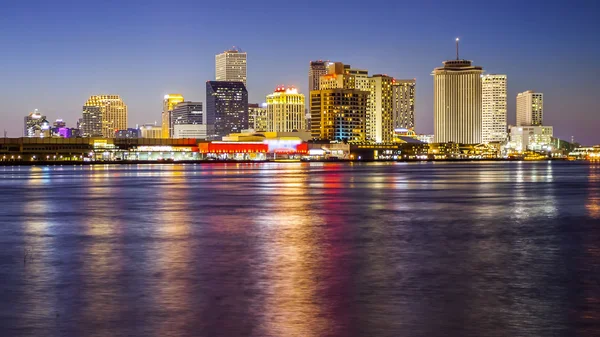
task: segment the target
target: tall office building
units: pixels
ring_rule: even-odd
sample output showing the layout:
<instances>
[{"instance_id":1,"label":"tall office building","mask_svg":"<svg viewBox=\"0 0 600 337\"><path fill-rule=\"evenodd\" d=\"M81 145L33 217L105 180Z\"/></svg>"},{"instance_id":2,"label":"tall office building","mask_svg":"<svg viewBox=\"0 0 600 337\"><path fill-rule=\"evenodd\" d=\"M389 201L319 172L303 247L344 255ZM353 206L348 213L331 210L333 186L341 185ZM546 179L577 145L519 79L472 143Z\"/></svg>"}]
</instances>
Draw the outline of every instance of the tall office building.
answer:
<instances>
[{"instance_id":1,"label":"tall office building","mask_svg":"<svg viewBox=\"0 0 600 337\"><path fill-rule=\"evenodd\" d=\"M24 117L24 137L45 137L49 136L50 129L50 125L45 116L40 113L37 108L35 110Z\"/></svg>"},{"instance_id":2,"label":"tall office building","mask_svg":"<svg viewBox=\"0 0 600 337\"><path fill-rule=\"evenodd\" d=\"M163 108L161 118L162 123L161 124L162 134L162 138L172 138L173 132L172 125L173 127L172 119L171 117L173 108L178 104L184 101L184 97L180 94L168 94L164 96L163 103Z\"/></svg>"},{"instance_id":3,"label":"tall office building","mask_svg":"<svg viewBox=\"0 0 600 337\"><path fill-rule=\"evenodd\" d=\"M517 126L539 126L543 125L543 94L530 90L517 94L517 106L516 108L517 112L516 118L517 120Z\"/></svg>"},{"instance_id":4,"label":"tall office building","mask_svg":"<svg viewBox=\"0 0 600 337\"><path fill-rule=\"evenodd\" d=\"M366 138L366 122L367 104L369 92L355 89L331 89L313 90L310 94L311 130L313 139L346 141L355 142L363 142Z\"/></svg>"},{"instance_id":5,"label":"tall office building","mask_svg":"<svg viewBox=\"0 0 600 337\"><path fill-rule=\"evenodd\" d=\"M394 80L392 83L392 99L393 125L394 129L415 129L415 109L416 87L416 79L410 79L408 80Z\"/></svg>"},{"instance_id":6,"label":"tall office building","mask_svg":"<svg viewBox=\"0 0 600 337\"><path fill-rule=\"evenodd\" d=\"M215 70L215 81L241 81L246 87L247 73L247 54L236 49L232 49L216 55L215 60L216 67Z\"/></svg>"},{"instance_id":7,"label":"tall office building","mask_svg":"<svg viewBox=\"0 0 600 337\"><path fill-rule=\"evenodd\" d=\"M434 80L434 127L435 141L439 143L450 142L469 144L481 143L482 139L482 86L481 75L483 71L483 67L473 66L471 61L459 59L458 54L458 38L457 41L457 59L443 62L443 67L435 68L433 72Z\"/></svg>"},{"instance_id":8,"label":"tall office building","mask_svg":"<svg viewBox=\"0 0 600 337\"><path fill-rule=\"evenodd\" d=\"M267 131L268 123L267 111L266 107L266 103L261 104L248 104L248 108L249 120L248 118L249 128L250 128L258 132L263 131Z\"/></svg>"},{"instance_id":9,"label":"tall office building","mask_svg":"<svg viewBox=\"0 0 600 337\"><path fill-rule=\"evenodd\" d=\"M389 143L393 141L394 132L393 115L392 85L394 78L384 75L375 75L369 78L369 83L370 91L367 111L366 126L367 140L379 143Z\"/></svg>"},{"instance_id":10,"label":"tall office building","mask_svg":"<svg viewBox=\"0 0 600 337\"><path fill-rule=\"evenodd\" d=\"M491 74L482 76L482 140L484 143L495 142L504 142L507 138L507 75L502 75Z\"/></svg>"},{"instance_id":11,"label":"tall office building","mask_svg":"<svg viewBox=\"0 0 600 337\"><path fill-rule=\"evenodd\" d=\"M309 92L315 90L320 90L320 76L327 74L327 61L323 61L319 60L320 61L311 61L309 67Z\"/></svg>"},{"instance_id":12,"label":"tall office building","mask_svg":"<svg viewBox=\"0 0 600 337\"><path fill-rule=\"evenodd\" d=\"M248 128L248 93L245 86L242 82L232 81L208 81L206 84L206 101L207 123L214 126L214 135L211 137L220 138L231 133L237 133Z\"/></svg>"},{"instance_id":13,"label":"tall office building","mask_svg":"<svg viewBox=\"0 0 600 337\"><path fill-rule=\"evenodd\" d=\"M94 95L89 98L83 107L83 120L81 126L83 137L95 137L114 138L117 130L127 129L127 106L120 97L119 95Z\"/></svg>"},{"instance_id":14,"label":"tall office building","mask_svg":"<svg viewBox=\"0 0 600 337\"><path fill-rule=\"evenodd\" d=\"M299 92L296 88L277 87L272 94L267 95L266 99L267 109L267 131L278 132L304 131L306 129L305 122L305 96Z\"/></svg>"}]
</instances>

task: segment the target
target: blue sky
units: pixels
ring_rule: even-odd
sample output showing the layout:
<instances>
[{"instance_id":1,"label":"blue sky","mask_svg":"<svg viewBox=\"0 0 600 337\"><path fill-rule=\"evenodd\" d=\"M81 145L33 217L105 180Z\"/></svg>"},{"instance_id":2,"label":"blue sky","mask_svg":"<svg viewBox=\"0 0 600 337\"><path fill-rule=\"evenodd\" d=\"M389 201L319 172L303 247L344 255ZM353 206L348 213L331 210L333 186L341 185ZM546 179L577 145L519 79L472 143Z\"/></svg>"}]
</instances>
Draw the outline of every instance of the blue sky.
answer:
<instances>
[{"instance_id":1,"label":"blue sky","mask_svg":"<svg viewBox=\"0 0 600 337\"><path fill-rule=\"evenodd\" d=\"M130 125L159 121L163 94L182 93L186 99L205 101L205 82L214 78L214 55L235 45L248 52L248 86L251 102L259 102L279 84L294 85L306 94L308 62L314 59L328 59L396 77L417 79L417 132L433 133L432 69L445 60L454 57L454 37L461 37L461 57L472 60L490 73L508 74L509 122L515 122L515 94L530 89L545 93L545 124L553 125L557 136L568 140L572 136L586 144L599 143L600 112L596 97L600 91L600 24L596 22L600 7L595 1L505 1L501 2L461 1L459 6L447 1L297 1L125 1L50 1L31 0L26 2L14 1L3 6L0 16L0 130L6 129L9 136L21 136L23 116L36 107L51 119L62 118L74 126L83 104L90 95L103 93L120 94L128 105Z\"/></svg>"}]
</instances>

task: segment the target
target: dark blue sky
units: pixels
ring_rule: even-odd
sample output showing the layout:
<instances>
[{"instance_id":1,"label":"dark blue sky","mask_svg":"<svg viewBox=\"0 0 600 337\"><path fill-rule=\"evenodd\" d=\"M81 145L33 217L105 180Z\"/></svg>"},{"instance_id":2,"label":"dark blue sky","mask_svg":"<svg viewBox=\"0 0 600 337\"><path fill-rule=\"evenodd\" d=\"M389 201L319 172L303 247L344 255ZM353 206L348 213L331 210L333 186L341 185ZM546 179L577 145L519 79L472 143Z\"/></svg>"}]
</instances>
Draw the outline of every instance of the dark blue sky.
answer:
<instances>
[{"instance_id":1,"label":"dark blue sky","mask_svg":"<svg viewBox=\"0 0 600 337\"><path fill-rule=\"evenodd\" d=\"M454 57L454 37L461 37L461 56L474 61L489 73L508 74L509 96L509 123L515 121L515 97L518 92L530 89L545 93L545 124L555 126L555 135L568 140L573 134L582 144L600 143L600 111L597 98L600 94L600 24L597 20L600 8L596 1L379 1L239 1L153 1L63 1L30 0L5 3L0 14L0 129L7 129L9 136L21 136L23 116L36 107L52 120L61 117L73 126L88 96L101 93L120 94L129 106L129 124L159 121L163 94L182 93L186 99L205 101L205 82L214 78L214 55L235 45L248 52L248 87L251 101L260 102L278 84L295 85L306 95L308 62L313 59L329 59L368 69L371 74L384 73L395 78L417 78L417 132L432 133L433 127L431 70L445 60Z\"/></svg>"}]
</instances>

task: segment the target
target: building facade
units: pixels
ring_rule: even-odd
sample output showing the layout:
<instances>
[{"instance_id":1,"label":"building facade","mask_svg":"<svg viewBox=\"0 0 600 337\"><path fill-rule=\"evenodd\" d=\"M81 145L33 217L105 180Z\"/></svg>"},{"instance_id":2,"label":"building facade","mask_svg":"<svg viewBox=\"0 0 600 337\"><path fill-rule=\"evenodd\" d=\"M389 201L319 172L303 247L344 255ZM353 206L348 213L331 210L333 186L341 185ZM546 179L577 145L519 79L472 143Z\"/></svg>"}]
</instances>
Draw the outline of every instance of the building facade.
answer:
<instances>
[{"instance_id":1,"label":"building facade","mask_svg":"<svg viewBox=\"0 0 600 337\"><path fill-rule=\"evenodd\" d=\"M543 94L530 90L518 94L516 101L516 114L517 126L538 126L543 125Z\"/></svg>"},{"instance_id":2,"label":"building facade","mask_svg":"<svg viewBox=\"0 0 600 337\"><path fill-rule=\"evenodd\" d=\"M416 89L416 79L408 80L397 80L397 79L392 82L392 104L393 126L394 129L415 129L415 111Z\"/></svg>"},{"instance_id":3,"label":"building facade","mask_svg":"<svg viewBox=\"0 0 600 337\"><path fill-rule=\"evenodd\" d=\"M476 144L482 142L482 86L481 75L483 71L483 67L473 66L471 61L465 60L451 60L443 62L443 67L435 68L433 72L434 82L434 126L435 142L440 143L452 142L464 144Z\"/></svg>"},{"instance_id":4,"label":"building facade","mask_svg":"<svg viewBox=\"0 0 600 337\"><path fill-rule=\"evenodd\" d=\"M366 127L367 141L379 143L389 143L393 141L394 134L392 88L393 78L385 75L375 75L369 78L369 97L367 109Z\"/></svg>"},{"instance_id":5,"label":"building facade","mask_svg":"<svg viewBox=\"0 0 600 337\"><path fill-rule=\"evenodd\" d=\"M90 97L83 107L83 119L81 127L83 132L82 137L95 137L114 138L116 130L127 129L127 106L120 97L119 95L95 95Z\"/></svg>"},{"instance_id":6,"label":"building facade","mask_svg":"<svg viewBox=\"0 0 600 337\"><path fill-rule=\"evenodd\" d=\"M327 66L328 62L319 60L320 61L311 61L309 65L309 73L308 77L309 87L309 92L320 89L320 80L321 76L327 74Z\"/></svg>"},{"instance_id":7,"label":"building facade","mask_svg":"<svg viewBox=\"0 0 600 337\"><path fill-rule=\"evenodd\" d=\"M214 132L214 131L211 125L203 124L174 124L174 133L173 138L178 139L186 138L203 139L208 139Z\"/></svg>"},{"instance_id":8,"label":"building facade","mask_svg":"<svg viewBox=\"0 0 600 337\"><path fill-rule=\"evenodd\" d=\"M215 56L215 81L237 81L242 82L246 87L247 75L247 53L233 49L224 52Z\"/></svg>"},{"instance_id":9,"label":"building facade","mask_svg":"<svg viewBox=\"0 0 600 337\"><path fill-rule=\"evenodd\" d=\"M366 123L367 105L369 92L355 89L340 89L324 89L311 91L310 96L311 128L311 134L314 139L356 142L364 142L366 139Z\"/></svg>"},{"instance_id":10,"label":"building facade","mask_svg":"<svg viewBox=\"0 0 600 337\"><path fill-rule=\"evenodd\" d=\"M348 64L348 66L344 68L345 73L352 76L354 79L354 88L360 90L366 91L370 91L370 82L368 74L368 70L351 68Z\"/></svg>"},{"instance_id":11,"label":"building facade","mask_svg":"<svg viewBox=\"0 0 600 337\"><path fill-rule=\"evenodd\" d=\"M184 101L184 97L180 94L166 94L163 99L163 108L161 118L162 124L161 122L162 129L162 138L172 138L172 120L171 116L173 108L178 104Z\"/></svg>"},{"instance_id":12,"label":"building facade","mask_svg":"<svg viewBox=\"0 0 600 337\"><path fill-rule=\"evenodd\" d=\"M249 128L250 128L256 131L267 131L268 121L266 103L260 104L262 105L256 104L248 104L249 120L248 118Z\"/></svg>"},{"instance_id":13,"label":"building facade","mask_svg":"<svg viewBox=\"0 0 600 337\"><path fill-rule=\"evenodd\" d=\"M208 81L206 84L206 111L207 125L214 125L214 135L211 137L219 138L227 135L231 133L237 133L248 128L248 93L244 84L240 81Z\"/></svg>"},{"instance_id":14,"label":"building facade","mask_svg":"<svg viewBox=\"0 0 600 337\"><path fill-rule=\"evenodd\" d=\"M509 149L511 149L517 152L534 151L548 151L551 149L553 142L552 140L553 136L553 126L511 126L509 129L509 136L510 140L508 144Z\"/></svg>"},{"instance_id":15,"label":"building facade","mask_svg":"<svg viewBox=\"0 0 600 337\"><path fill-rule=\"evenodd\" d=\"M306 129L305 120L305 96L299 92L296 88L277 87L272 94L267 95L266 99L267 109L267 126L266 131L273 132L285 132L302 131Z\"/></svg>"},{"instance_id":16,"label":"building facade","mask_svg":"<svg viewBox=\"0 0 600 337\"><path fill-rule=\"evenodd\" d=\"M174 106L171 112L171 128L178 124L207 124L207 117L203 110L203 103L199 102L183 101Z\"/></svg>"},{"instance_id":17,"label":"building facade","mask_svg":"<svg viewBox=\"0 0 600 337\"><path fill-rule=\"evenodd\" d=\"M35 110L24 117L24 137L46 137L50 136L50 125L45 116L40 113L37 108Z\"/></svg>"},{"instance_id":18,"label":"building facade","mask_svg":"<svg viewBox=\"0 0 600 337\"><path fill-rule=\"evenodd\" d=\"M143 138L151 138L153 139L164 138L162 132L162 127L158 126L154 124L145 124L139 127L140 131L140 137Z\"/></svg>"},{"instance_id":19,"label":"building facade","mask_svg":"<svg viewBox=\"0 0 600 337\"><path fill-rule=\"evenodd\" d=\"M488 74L482 77L482 140L484 143L497 142L505 142L507 139L507 75Z\"/></svg>"}]
</instances>

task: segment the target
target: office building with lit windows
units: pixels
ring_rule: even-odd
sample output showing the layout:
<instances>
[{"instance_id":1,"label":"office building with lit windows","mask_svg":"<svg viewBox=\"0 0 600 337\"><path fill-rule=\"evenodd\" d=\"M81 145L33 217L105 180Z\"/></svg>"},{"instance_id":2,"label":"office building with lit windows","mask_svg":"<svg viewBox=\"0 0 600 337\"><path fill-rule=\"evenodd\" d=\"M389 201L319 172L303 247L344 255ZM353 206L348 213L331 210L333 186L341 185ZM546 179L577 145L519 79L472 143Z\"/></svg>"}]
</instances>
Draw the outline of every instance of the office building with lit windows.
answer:
<instances>
[{"instance_id":1,"label":"office building with lit windows","mask_svg":"<svg viewBox=\"0 0 600 337\"><path fill-rule=\"evenodd\" d=\"M330 89L314 90L310 92L311 134L314 139L325 140L332 140L354 142L364 142L366 139L366 125L367 103L370 92L354 89L347 89L340 88L336 89Z\"/></svg>"},{"instance_id":2,"label":"office building with lit windows","mask_svg":"<svg viewBox=\"0 0 600 337\"><path fill-rule=\"evenodd\" d=\"M416 79L402 80L395 79L392 83L392 107L393 129L415 129L415 111L416 89Z\"/></svg>"},{"instance_id":3,"label":"office building with lit windows","mask_svg":"<svg viewBox=\"0 0 600 337\"><path fill-rule=\"evenodd\" d=\"M162 138L172 138L173 132L173 125L171 116L173 108L178 104L184 101L184 97L180 94L166 94L163 99L163 106L161 122Z\"/></svg>"},{"instance_id":4,"label":"office building with lit windows","mask_svg":"<svg viewBox=\"0 0 600 337\"><path fill-rule=\"evenodd\" d=\"M127 106L120 97L119 95L94 95L89 98L83 107L83 113L81 127L83 137L94 137L115 138L115 131L120 130L127 129Z\"/></svg>"},{"instance_id":5,"label":"office building with lit windows","mask_svg":"<svg viewBox=\"0 0 600 337\"><path fill-rule=\"evenodd\" d=\"M246 87L247 83L247 53L236 49L231 49L215 56L215 81L237 81L242 82Z\"/></svg>"},{"instance_id":6,"label":"office building with lit windows","mask_svg":"<svg viewBox=\"0 0 600 337\"><path fill-rule=\"evenodd\" d=\"M305 96L299 92L296 88L277 87L272 94L267 95L266 99L267 109L267 131L272 132L283 132L304 131L306 127L305 124Z\"/></svg>"},{"instance_id":7,"label":"office building with lit windows","mask_svg":"<svg viewBox=\"0 0 600 337\"><path fill-rule=\"evenodd\" d=\"M548 151L552 150L553 126L509 126L509 142L507 148L517 152L534 151Z\"/></svg>"},{"instance_id":8,"label":"office building with lit windows","mask_svg":"<svg viewBox=\"0 0 600 337\"><path fill-rule=\"evenodd\" d=\"M238 133L248 129L248 93L244 84L240 81L208 81L206 84L206 104L207 124L214 126L214 138L220 138L231 133Z\"/></svg>"},{"instance_id":9,"label":"office building with lit windows","mask_svg":"<svg viewBox=\"0 0 600 337\"><path fill-rule=\"evenodd\" d=\"M248 104L248 108L249 120L248 118L249 128L250 128L256 131L267 131L268 119L267 114L266 103L262 104Z\"/></svg>"},{"instance_id":10,"label":"office building with lit windows","mask_svg":"<svg viewBox=\"0 0 600 337\"><path fill-rule=\"evenodd\" d=\"M366 91L370 91L370 82L368 74L368 70L351 68L349 65L345 65L344 72L349 75L353 76L355 89Z\"/></svg>"},{"instance_id":11,"label":"office building with lit windows","mask_svg":"<svg viewBox=\"0 0 600 337\"><path fill-rule=\"evenodd\" d=\"M482 86L481 75L483 71L482 67L472 65L472 61L456 59L443 62L443 67L435 68L432 74L434 78L434 126L435 142L440 143L452 142L464 144L477 144L482 142Z\"/></svg>"},{"instance_id":12,"label":"office building with lit windows","mask_svg":"<svg viewBox=\"0 0 600 337\"><path fill-rule=\"evenodd\" d=\"M394 134L392 89L394 78L384 75L375 75L369 78L369 88L370 88L366 122L366 136L368 141L379 143L392 143Z\"/></svg>"},{"instance_id":13,"label":"office building with lit windows","mask_svg":"<svg viewBox=\"0 0 600 337\"><path fill-rule=\"evenodd\" d=\"M327 69L327 64L330 62L318 60L320 61L311 61L309 65L309 80L308 78L309 86L309 92L315 90L320 90L320 80L321 76L327 74L328 70Z\"/></svg>"},{"instance_id":14,"label":"office building with lit windows","mask_svg":"<svg viewBox=\"0 0 600 337\"><path fill-rule=\"evenodd\" d=\"M530 90L517 94L516 105L516 116L517 126L538 126L543 125L543 94Z\"/></svg>"},{"instance_id":15,"label":"office building with lit windows","mask_svg":"<svg viewBox=\"0 0 600 337\"><path fill-rule=\"evenodd\" d=\"M488 74L482 77L482 140L484 143L497 142L505 142L507 138L507 75Z\"/></svg>"}]
</instances>

